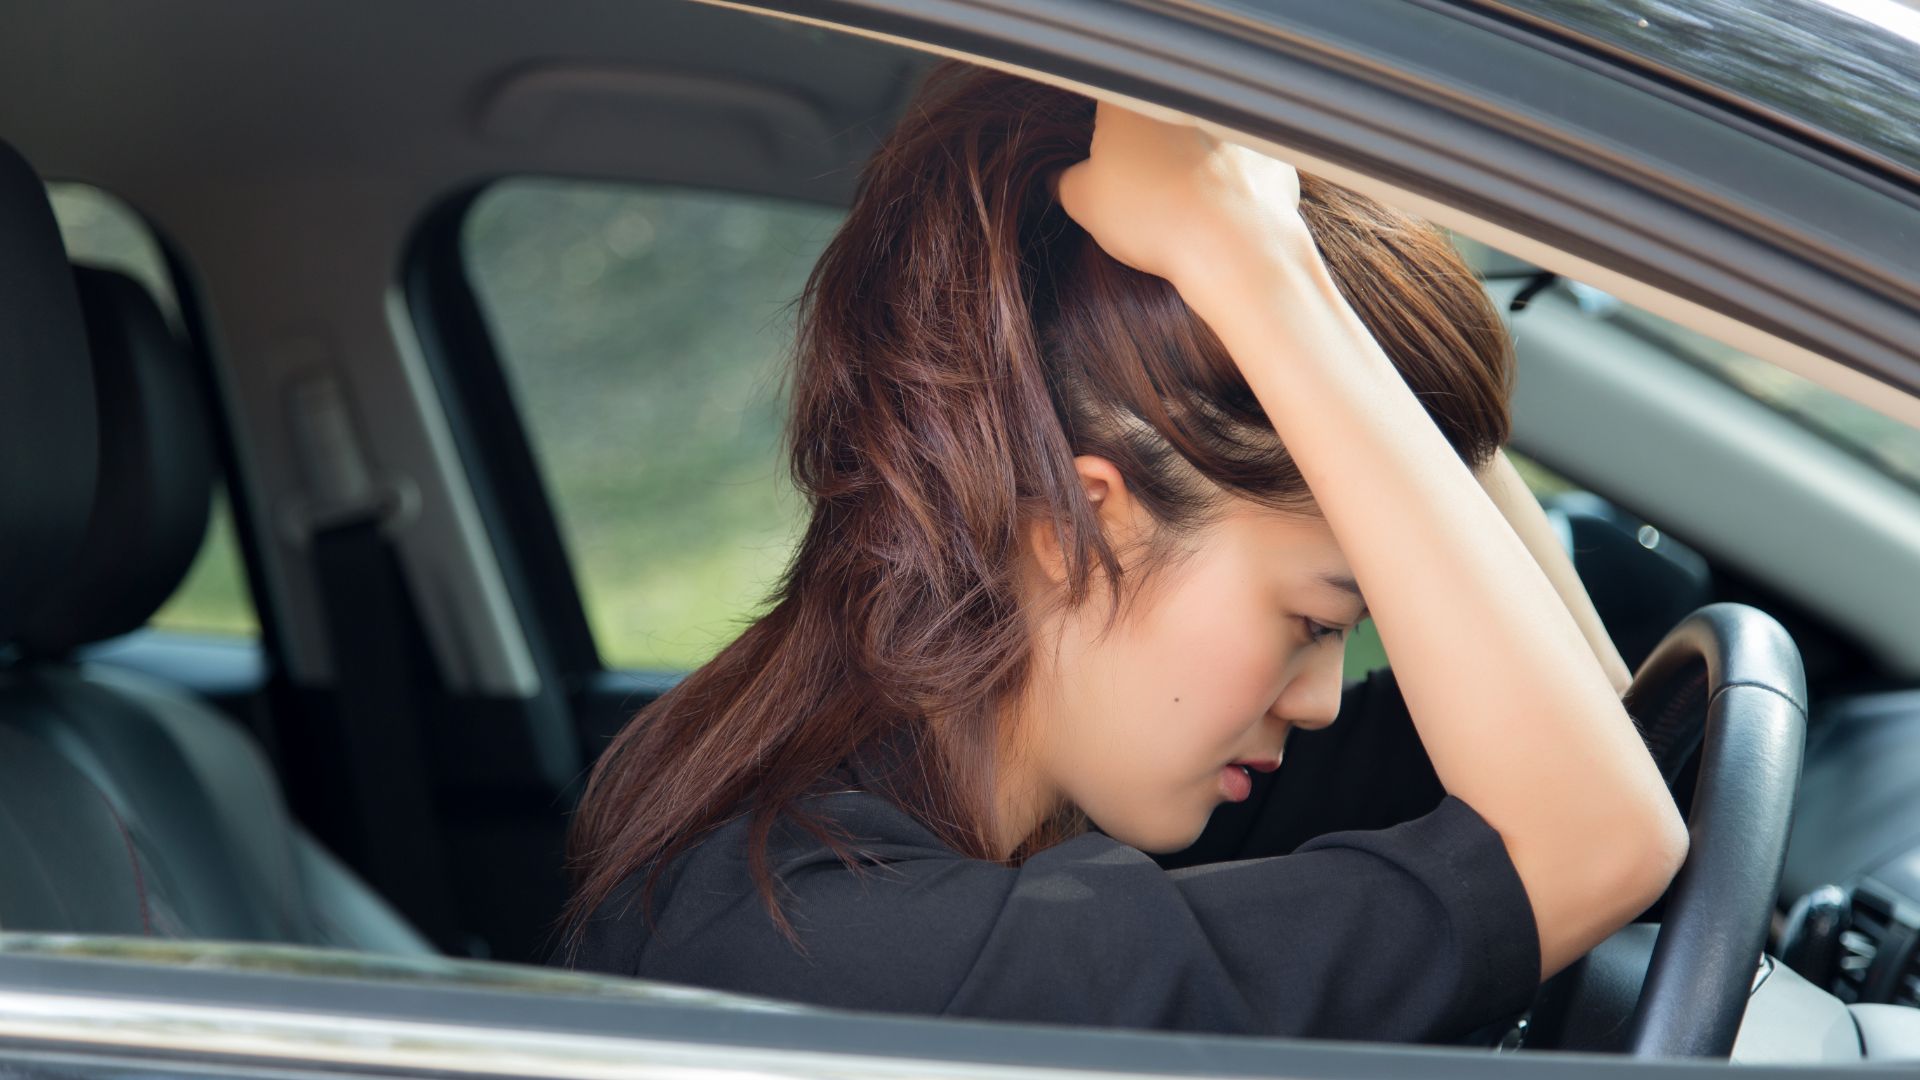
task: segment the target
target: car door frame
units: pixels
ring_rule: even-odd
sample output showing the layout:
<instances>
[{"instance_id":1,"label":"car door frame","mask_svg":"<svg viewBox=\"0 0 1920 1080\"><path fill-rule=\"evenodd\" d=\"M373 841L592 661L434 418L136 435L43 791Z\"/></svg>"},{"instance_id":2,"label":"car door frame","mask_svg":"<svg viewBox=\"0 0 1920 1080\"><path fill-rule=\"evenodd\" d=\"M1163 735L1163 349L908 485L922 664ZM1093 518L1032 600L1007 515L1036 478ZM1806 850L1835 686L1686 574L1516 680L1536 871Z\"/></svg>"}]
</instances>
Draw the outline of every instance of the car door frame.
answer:
<instances>
[{"instance_id":1,"label":"car door frame","mask_svg":"<svg viewBox=\"0 0 1920 1080\"><path fill-rule=\"evenodd\" d=\"M1500 1053L1474 1047L1408 1046L858 1013L795 1005L613 977L561 976L550 987L497 962L448 961L424 978L371 963L363 974L320 950L262 949L257 961L230 947L206 966L175 950L163 962L141 961L136 940L121 959L99 938L85 959L10 950L0 935L0 1066L32 1076L539 1076L556 1078L675 1077L686 1080L884 1080L905 1076L947 1077L951 1080L1143 1080L1147 1078L1376 1076L1584 1078L1629 1075L1647 1080L1696 1075L1698 1063L1580 1055Z\"/></svg>"},{"instance_id":2,"label":"car door frame","mask_svg":"<svg viewBox=\"0 0 1920 1080\"><path fill-rule=\"evenodd\" d=\"M1080 0L1029 0L1018 5L984 0L806 0L726 4L1003 66L1138 103L1157 102L1280 148L1300 164L1712 334L1902 418L1920 416L1913 394L1920 389L1920 267L1889 243L1920 220L1920 195L1860 180L1818 154L1747 126L1715 126L1701 102L1682 102L1485 19L1482 5L1380 0L1268 10L1174 3L1099 4ZM1490 1067L1488 1058L1454 1052L1288 1043L1286 1072L1303 1076L1343 1074L1370 1060L1423 1072ZM972 1061L979 1044L1010 1045L963 1024L926 1030L915 1060ZM1568 1075L1603 1066L1590 1060L1531 1057L1529 1074ZM863 1023L881 1030L906 1021L868 1017L826 1029L850 1039ZM1143 1036L1090 1032L1085 1038L1139 1051ZM734 1031L728 1045L767 1045L762 1032ZM942 1031L976 1040L947 1054ZM1522 93L1528 85L1562 87L1557 97ZM1204 1048L1226 1047L1236 1040L1200 1040ZM1641 1076L1665 1066L1633 1063ZM1812 223L1813 206L1832 212Z\"/></svg>"}]
</instances>

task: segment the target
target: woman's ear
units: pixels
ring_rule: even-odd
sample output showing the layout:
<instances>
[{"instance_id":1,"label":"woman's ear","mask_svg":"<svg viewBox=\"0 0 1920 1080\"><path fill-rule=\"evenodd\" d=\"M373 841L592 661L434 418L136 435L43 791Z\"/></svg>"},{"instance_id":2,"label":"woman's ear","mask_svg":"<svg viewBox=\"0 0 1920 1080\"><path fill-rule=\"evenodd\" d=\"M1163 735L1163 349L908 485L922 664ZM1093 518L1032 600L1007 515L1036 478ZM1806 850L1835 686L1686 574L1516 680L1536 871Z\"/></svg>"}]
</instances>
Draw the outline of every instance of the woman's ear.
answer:
<instances>
[{"instance_id":1,"label":"woman's ear","mask_svg":"<svg viewBox=\"0 0 1920 1080\"><path fill-rule=\"evenodd\" d=\"M1120 470L1111 460L1095 455L1080 455L1073 459L1082 490L1106 539L1116 552L1124 552L1140 539L1152 524L1144 506L1131 490ZM1056 586L1064 586L1066 575L1062 547L1052 520L1038 520L1029 527L1029 542L1032 554L1042 573Z\"/></svg>"},{"instance_id":2,"label":"woman's ear","mask_svg":"<svg viewBox=\"0 0 1920 1080\"><path fill-rule=\"evenodd\" d=\"M1116 549L1123 548L1135 540L1143 525L1144 508L1128 486L1120 470L1111 460L1096 455L1085 454L1075 457L1074 462L1084 494L1092 506L1103 531Z\"/></svg>"}]
</instances>

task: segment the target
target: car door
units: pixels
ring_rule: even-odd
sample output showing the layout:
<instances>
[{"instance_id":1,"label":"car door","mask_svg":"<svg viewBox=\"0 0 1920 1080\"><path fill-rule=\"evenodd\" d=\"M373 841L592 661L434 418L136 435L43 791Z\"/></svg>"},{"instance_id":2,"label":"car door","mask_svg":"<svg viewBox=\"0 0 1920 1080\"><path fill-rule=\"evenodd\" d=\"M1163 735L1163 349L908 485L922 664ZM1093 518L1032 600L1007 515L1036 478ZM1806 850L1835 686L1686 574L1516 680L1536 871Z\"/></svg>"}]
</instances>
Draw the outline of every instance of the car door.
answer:
<instances>
[{"instance_id":1,"label":"car door","mask_svg":"<svg viewBox=\"0 0 1920 1080\"><path fill-rule=\"evenodd\" d=\"M823 31L882 37L905 50L938 49L1184 110L1285 147L1297 163L1428 213L1436 220L1719 334L1889 413L1914 418L1920 368L1916 333L1913 192L1895 172L1863 177L1859 163L1719 115L1713 102L1686 98L1487 6L1373 2L1337 5L1052 3L745 4ZM1013 1033L1001 1027L810 1016L804 1029L763 1018L595 1008L571 998L549 1007L436 989L403 998L370 995L363 981L290 977L284 982L66 958L13 957L0 967L0 984L35 987L42 1005L14 996L16 1050L37 1069L157 1068L221 1070L231 1065L326 1071L345 1069L311 1018L341 1030L377 1030L370 1013L407 1026L382 1032L351 1061L359 1069L602 1074L639 1065L784 1071L1108 1071L1138 1075L1485 1071L1491 1066L1568 1076L1596 1065L1544 1055L1496 1063L1477 1050L1407 1050L1108 1033ZM505 566L516 617L534 632L573 703L587 752L710 640L659 631L688 652L649 656L596 630L559 482L542 476L541 435L515 395L507 332L488 322L485 274L465 264L494 197L514 188L464 190L431 211L404 263L407 308L456 420L463 466L481 493L481 518ZM548 1049L482 1066L394 1056L409 1040L435 1034L498 1051L485 1032L523 1035ZM259 1044L225 1051L194 1041L281 1007L308 1020L303 1034L263 1055ZM143 1014L175 1039L93 1036L52 1022L45 1000L50 989L99 1032L117 1031L110 1011L169 1001L187 1010ZM802 218L832 204L830 183L814 198L738 188L752 161L740 164L729 199L773 197ZM691 167L658 180L709 199L722 182ZM573 1036L605 1038L593 1067L565 1062ZM614 248L598 259L555 264L589 282L613 266ZM658 243L660 225L629 225L620 244ZM718 408L740 425L739 397L721 396ZM759 581L735 594L749 607Z\"/></svg>"}]
</instances>

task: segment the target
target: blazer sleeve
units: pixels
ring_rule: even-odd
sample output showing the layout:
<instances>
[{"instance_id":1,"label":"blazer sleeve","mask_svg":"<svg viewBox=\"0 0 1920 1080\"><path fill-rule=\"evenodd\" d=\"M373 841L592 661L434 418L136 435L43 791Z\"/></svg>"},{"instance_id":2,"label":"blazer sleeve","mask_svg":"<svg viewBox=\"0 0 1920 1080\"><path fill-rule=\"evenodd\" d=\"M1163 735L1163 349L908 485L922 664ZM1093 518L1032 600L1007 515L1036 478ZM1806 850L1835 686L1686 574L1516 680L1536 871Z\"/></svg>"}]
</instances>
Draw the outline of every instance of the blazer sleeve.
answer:
<instances>
[{"instance_id":1,"label":"blazer sleeve","mask_svg":"<svg viewBox=\"0 0 1920 1080\"><path fill-rule=\"evenodd\" d=\"M838 1007L1039 1023L1226 1033L1407 1041L1455 1038L1527 1008L1538 984L1538 942L1527 897L1497 833L1467 804L1450 796L1428 814L1385 830L1323 834L1291 854L1165 871L1141 851L1090 832L1038 853L1017 868L965 857L910 838L912 829L869 801L845 819L856 833L888 837L867 852L874 862L856 872L816 845L794 844L778 866L784 904L800 937L800 949L777 936L733 855L709 858L678 883L659 935L633 953L636 975Z\"/></svg>"}]
</instances>

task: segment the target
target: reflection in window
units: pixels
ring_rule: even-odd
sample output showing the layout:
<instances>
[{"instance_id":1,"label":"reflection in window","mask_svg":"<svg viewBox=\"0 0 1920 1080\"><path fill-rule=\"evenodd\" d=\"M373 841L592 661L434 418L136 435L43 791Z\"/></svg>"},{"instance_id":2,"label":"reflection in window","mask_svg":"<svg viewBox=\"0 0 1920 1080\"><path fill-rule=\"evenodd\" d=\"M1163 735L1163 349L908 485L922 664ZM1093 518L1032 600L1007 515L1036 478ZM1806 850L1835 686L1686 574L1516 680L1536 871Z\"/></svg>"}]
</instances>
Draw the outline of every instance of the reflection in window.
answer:
<instances>
[{"instance_id":1,"label":"reflection in window","mask_svg":"<svg viewBox=\"0 0 1920 1080\"><path fill-rule=\"evenodd\" d=\"M1506 5L1627 53L1637 62L1672 71L1726 94L1783 114L1912 172L1920 168L1920 15L1895 0L1505 0Z\"/></svg>"}]
</instances>

